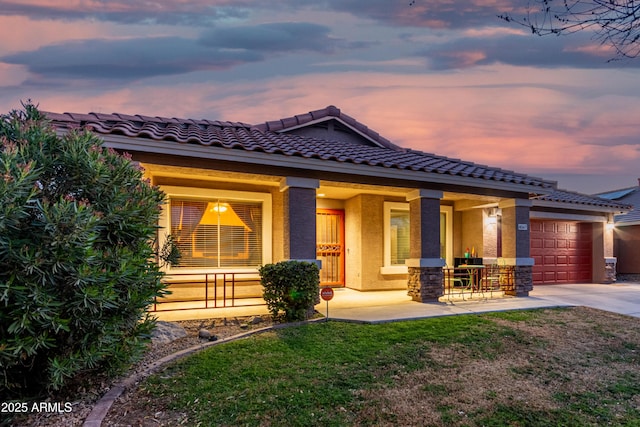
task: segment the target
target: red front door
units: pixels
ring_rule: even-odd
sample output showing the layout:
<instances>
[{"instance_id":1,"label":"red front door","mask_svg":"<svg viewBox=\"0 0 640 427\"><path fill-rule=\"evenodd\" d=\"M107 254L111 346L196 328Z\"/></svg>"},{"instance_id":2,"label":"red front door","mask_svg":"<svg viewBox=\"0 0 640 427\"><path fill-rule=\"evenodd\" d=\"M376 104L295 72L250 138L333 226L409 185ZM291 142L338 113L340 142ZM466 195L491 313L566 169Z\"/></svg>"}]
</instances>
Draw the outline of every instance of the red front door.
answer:
<instances>
[{"instance_id":1,"label":"red front door","mask_svg":"<svg viewBox=\"0 0 640 427\"><path fill-rule=\"evenodd\" d=\"M316 236L317 258L321 260L322 266L320 273L320 286L345 286L344 272L345 268L344 257L344 210L322 209L318 209L316 219Z\"/></svg>"}]
</instances>

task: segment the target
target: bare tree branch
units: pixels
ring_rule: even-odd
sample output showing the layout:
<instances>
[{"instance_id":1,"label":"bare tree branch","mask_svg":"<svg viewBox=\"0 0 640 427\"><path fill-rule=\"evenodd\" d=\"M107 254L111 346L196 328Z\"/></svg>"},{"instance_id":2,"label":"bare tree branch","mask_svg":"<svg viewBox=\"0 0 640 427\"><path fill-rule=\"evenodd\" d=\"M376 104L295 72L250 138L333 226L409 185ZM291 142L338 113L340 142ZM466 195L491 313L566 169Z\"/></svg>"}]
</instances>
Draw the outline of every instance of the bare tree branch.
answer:
<instances>
[{"instance_id":1,"label":"bare tree branch","mask_svg":"<svg viewBox=\"0 0 640 427\"><path fill-rule=\"evenodd\" d=\"M637 58L640 54L640 0L529 0L526 16L519 18L508 14L498 15L501 19L528 27L533 33L541 36L570 34L585 30L593 31L595 39L603 45L612 46L618 58Z\"/></svg>"}]
</instances>

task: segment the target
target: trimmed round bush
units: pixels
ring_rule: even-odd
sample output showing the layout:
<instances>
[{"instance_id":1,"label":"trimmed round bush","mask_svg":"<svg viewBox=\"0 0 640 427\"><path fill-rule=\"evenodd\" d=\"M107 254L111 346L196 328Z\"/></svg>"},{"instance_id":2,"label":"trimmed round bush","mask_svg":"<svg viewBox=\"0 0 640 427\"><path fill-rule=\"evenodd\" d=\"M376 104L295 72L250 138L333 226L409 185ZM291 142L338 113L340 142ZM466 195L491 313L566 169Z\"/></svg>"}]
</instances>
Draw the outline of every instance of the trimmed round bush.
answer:
<instances>
[{"instance_id":1,"label":"trimmed round bush","mask_svg":"<svg viewBox=\"0 0 640 427\"><path fill-rule=\"evenodd\" d=\"M319 270L317 264L303 261L284 261L274 264L266 264L260 268L261 282L263 286L263 297L274 320L291 321L299 321L308 319L314 312L314 305L319 302Z\"/></svg>"}]
</instances>

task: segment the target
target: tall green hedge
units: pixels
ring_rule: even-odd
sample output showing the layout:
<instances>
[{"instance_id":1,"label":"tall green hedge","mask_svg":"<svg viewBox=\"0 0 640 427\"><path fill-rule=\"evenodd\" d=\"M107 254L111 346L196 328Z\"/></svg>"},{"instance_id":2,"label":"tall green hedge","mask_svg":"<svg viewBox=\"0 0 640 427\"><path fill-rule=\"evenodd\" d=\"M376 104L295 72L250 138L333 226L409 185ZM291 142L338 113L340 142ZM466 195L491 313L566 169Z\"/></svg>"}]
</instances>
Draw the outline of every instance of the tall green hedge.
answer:
<instances>
[{"instance_id":1,"label":"tall green hedge","mask_svg":"<svg viewBox=\"0 0 640 427\"><path fill-rule=\"evenodd\" d=\"M274 264L268 264L261 267L259 271L263 288L263 297L272 316L275 320L294 321L307 320L314 312L314 305L319 302L319 270L317 264L303 261L285 261Z\"/></svg>"},{"instance_id":2,"label":"tall green hedge","mask_svg":"<svg viewBox=\"0 0 640 427\"><path fill-rule=\"evenodd\" d=\"M158 218L164 194L142 179L142 172L129 158L104 147L98 137L89 132L75 131L63 136L57 134L34 105L26 103L23 110L15 110L0 117L0 400L41 396L49 391L61 389L80 376L95 372L116 373L140 355L155 323L146 310L155 298L165 293L152 242L156 235Z\"/></svg>"}]
</instances>

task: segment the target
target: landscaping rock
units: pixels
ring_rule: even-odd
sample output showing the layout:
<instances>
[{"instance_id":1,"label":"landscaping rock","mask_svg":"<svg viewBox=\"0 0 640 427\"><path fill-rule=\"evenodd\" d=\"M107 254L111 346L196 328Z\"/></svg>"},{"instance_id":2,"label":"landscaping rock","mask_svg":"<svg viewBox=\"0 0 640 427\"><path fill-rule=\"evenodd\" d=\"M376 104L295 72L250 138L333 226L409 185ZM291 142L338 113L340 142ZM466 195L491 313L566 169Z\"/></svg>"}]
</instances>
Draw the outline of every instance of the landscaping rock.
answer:
<instances>
[{"instance_id":1,"label":"landscaping rock","mask_svg":"<svg viewBox=\"0 0 640 427\"><path fill-rule=\"evenodd\" d=\"M152 341L154 344L159 343L164 344L169 343L180 338L186 337L187 333L185 329L181 326L175 323L162 321L156 321L156 327L152 333Z\"/></svg>"},{"instance_id":2,"label":"landscaping rock","mask_svg":"<svg viewBox=\"0 0 640 427\"><path fill-rule=\"evenodd\" d=\"M204 329L200 329L198 335L199 338L202 339L210 340L211 336L211 332L206 329L202 328Z\"/></svg>"}]
</instances>

